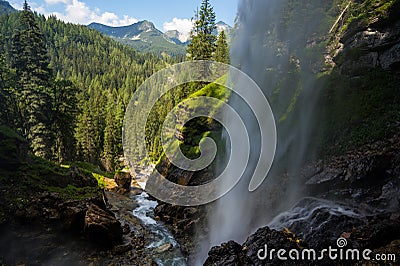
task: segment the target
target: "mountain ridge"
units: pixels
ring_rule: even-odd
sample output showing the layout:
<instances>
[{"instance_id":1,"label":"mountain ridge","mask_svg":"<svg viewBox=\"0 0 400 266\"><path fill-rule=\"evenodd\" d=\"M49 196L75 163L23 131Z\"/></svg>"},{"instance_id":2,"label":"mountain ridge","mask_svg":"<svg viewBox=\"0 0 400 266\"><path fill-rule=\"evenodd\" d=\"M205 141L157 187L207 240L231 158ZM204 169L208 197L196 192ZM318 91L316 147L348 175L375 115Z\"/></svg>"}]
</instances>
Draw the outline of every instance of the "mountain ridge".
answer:
<instances>
[{"instance_id":1,"label":"mountain ridge","mask_svg":"<svg viewBox=\"0 0 400 266\"><path fill-rule=\"evenodd\" d=\"M166 53L170 55L184 55L186 52L185 43L181 42L179 38L179 32L166 34L156 28L154 24L146 19L133 24L125 26L109 26L95 22L88 25L89 28L96 30L115 39L116 40L132 47L139 51L148 52L154 52L159 54Z\"/></svg>"},{"instance_id":2,"label":"mountain ridge","mask_svg":"<svg viewBox=\"0 0 400 266\"><path fill-rule=\"evenodd\" d=\"M161 30L157 29L153 23L147 20L143 20L126 26L108 26L100 23L94 22L87 25L89 28L94 29L102 33L111 37L120 42L128 45L140 51L151 52L155 52L159 54L166 53L170 55L178 55L176 54L185 55L186 53L186 46L190 41L182 33L177 30L170 30L163 33ZM232 29L228 24L222 21L216 23L215 35L219 35L223 31L225 32L229 39Z\"/></svg>"},{"instance_id":3,"label":"mountain ridge","mask_svg":"<svg viewBox=\"0 0 400 266\"><path fill-rule=\"evenodd\" d=\"M0 0L0 15L6 14L10 14L16 12L17 10L12 7L9 3L10 2L8 2L4 0Z\"/></svg>"}]
</instances>

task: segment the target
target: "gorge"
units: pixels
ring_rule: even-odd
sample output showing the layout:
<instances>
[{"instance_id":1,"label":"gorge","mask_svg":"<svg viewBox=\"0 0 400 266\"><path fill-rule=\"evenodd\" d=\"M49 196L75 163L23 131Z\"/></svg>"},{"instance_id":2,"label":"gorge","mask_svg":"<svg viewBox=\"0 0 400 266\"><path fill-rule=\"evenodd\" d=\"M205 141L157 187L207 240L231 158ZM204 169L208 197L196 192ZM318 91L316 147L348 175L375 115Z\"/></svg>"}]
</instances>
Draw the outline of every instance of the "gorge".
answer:
<instances>
[{"instance_id":1,"label":"gorge","mask_svg":"<svg viewBox=\"0 0 400 266\"><path fill-rule=\"evenodd\" d=\"M217 38L214 28L210 49L199 40L186 51L186 43L172 43L178 33L170 31L168 39L147 20L120 29L95 23L88 26L66 23L53 16L41 15L31 11L26 2L22 11L16 11L7 2L0 0L0 164L0 265L338 265L397 265L400 258L400 0L274 0L262 1L240 0L235 24L228 37ZM211 83L203 81L182 84L160 98L146 118L133 117L133 133L140 124L145 130L141 151L132 145L130 151L141 159L134 162L147 168L133 168L124 154L124 116L127 110L140 112L140 103L149 103L158 88L152 86L130 104L132 97L144 82L156 72L201 58L228 62L254 81L268 100L276 126L276 150L271 169L263 182L251 183L259 165L269 169L270 162L266 155L275 145L265 145L272 136L263 134L271 119L270 114L254 115L265 109L220 86L225 82L236 89L244 83L231 72L223 73ZM167 133L178 141L176 148L193 161L209 151L199 149L205 139L213 139L219 153L211 165L199 171L182 170L167 158L162 142L162 128L169 111L185 99L190 103L180 109L184 118L191 111L203 110L213 113L223 110L219 101L230 105L242 120L249 136L250 156L245 170L246 139L231 142L228 129L239 134L242 126L224 112L220 123L203 116L178 127L171 126ZM245 171L238 184L224 196L210 203L198 206L179 206L163 202L146 190L146 180L157 171L169 181L183 187L195 187L211 183L227 166L228 177ZM371 258L333 259L326 254L319 259L281 259L277 254L279 249L299 254L331 248L368 250ZM124 37L134 38L142 34L144 45L129 47ZM213 97L216 104L208 105L192 101L196 97ZM167 81L173 84L185 72L169 73ZM252 86L244 86L241 90L259 100ZM241 162L228 165L232 149ZM226 24L213 22L210 27L228 29ZM151 44L151 38L159 42L157 46ZM195 193L183 196L200 197ZM138 30L130 35L125 31ZM258 181L265 175L256 175ZM114 37L110 32L119 31ZM273 248L274 256L268 256Z\"/></svg>"}]
</instances>

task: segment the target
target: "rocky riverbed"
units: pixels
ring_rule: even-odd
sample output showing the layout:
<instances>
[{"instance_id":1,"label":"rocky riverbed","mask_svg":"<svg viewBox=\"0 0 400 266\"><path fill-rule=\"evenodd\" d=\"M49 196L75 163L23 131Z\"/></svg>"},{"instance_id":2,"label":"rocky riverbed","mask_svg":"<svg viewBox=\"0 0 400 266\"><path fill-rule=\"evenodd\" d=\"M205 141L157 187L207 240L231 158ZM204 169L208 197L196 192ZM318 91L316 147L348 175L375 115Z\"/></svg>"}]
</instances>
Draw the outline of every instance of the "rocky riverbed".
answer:
<instances>
[{"instance_id":1,"label":"rocky riverbed","mask_svg":"<svg viewBox=\"0 0 400 266\"><path fill-rule=\"evenodd\" d=\"M379 141L359 148L341 156L333 157L306 166L300 174L292 177L288 177L289 183L292 178L300 178L304 197L296 203L293 207L278 215L270 222L249 236L245 242L241 244L231 241L212 248L206 261L205 265L279 265L280 261L276 257L272 260L260 260L256 253L266 245L276 249L296 249L300 251L306 248L321 250L329 246L336 247L338 238L346 239L346 248L355 248L361 250L368 249L372 250L371 259L377 254L390 254L396 257L396 261L387 260L383 262L360 260L349 261L329 260L326 255L322 261L287 261L284 265L397 265L400 257L400 137L396 135L383 141Z\"/></svg>"},{"instance_id":2,"label":"rocky riverbed","mask_svg":"<svg viewBox=\"0 0 400 266\"><path fill-rule=\"evenodd\" d=\"M131 176L121 173L114 180L119 187L106 192L98 188L94 179L87 176L80 168L72 166L68 169L61 169L30 158L23 158L23 163L14 165L18 170L2 170L1 186L2 190L1 197L0 264L11 265L21 264L38 265L44 264L65 265L194 265L196 253L209 227L206 215L211 206L193 207L180 207L158 202L139 188L131 186ZM256 254L265 246L302 250L309 248L319 249L330 245L334 246L339 238L346 239L348 248L371 249L373 254L393 254L400 258L400 138L398 134L387 139L363 146L339 156L332 156L320 161L310 163L295 175L284 174L274 196L276 201L285 194L284 186L297 179L302 196L290 207L279 213L274 214L274 219L264 218L264 225L253 231L243 243L227 242L210 250L204 265L277 265L278 260L260 261ZM344 265L380 265L372 261L346 261L334 262L324 257L324 261L287 263L286 265ZM273 207L276 202L272 200L262 204L259 211L266 210L266 203ZM260 221L264 217L260 212ZM35 175L40 173L40 179Z\"/></svg>"}]
</instances>

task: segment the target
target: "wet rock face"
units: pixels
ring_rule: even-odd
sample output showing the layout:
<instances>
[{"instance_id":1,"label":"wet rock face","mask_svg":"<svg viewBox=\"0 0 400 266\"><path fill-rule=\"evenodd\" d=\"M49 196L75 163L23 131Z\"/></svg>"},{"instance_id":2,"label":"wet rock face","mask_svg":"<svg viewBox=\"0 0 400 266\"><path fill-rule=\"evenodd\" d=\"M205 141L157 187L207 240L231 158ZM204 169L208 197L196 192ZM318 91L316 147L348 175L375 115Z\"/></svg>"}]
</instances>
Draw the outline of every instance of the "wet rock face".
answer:
<instances>
[{"instance_id":1,"label":"wet rock face","mask_svg":"<svg viewBox=\"0 0 400 266\"><path fill-rule=\"evenodd\" d=\"M400 145L397 135L385 143L380 141L366 146L359 150L341 156L333 157L328 161L319 163L316 167L321 170L307 175L302 175L305 184L304 190L307 195L320 198L333 200L346 201L358 205L359 207L366 206L386 210L398 208L399 205L398 198L400 194L399 184L400 180L399 163Z\"/></svg>"},{"instance_id":2,"label":"wet rock face","mask_svg":"<svg viewBox=\"0 0 400 266\"><path fill-rule=\"evenodd\" d=\"M354 211L350 208L343 205L336 204L332 202L313 198L305 198L290 210L279 215L269 224L270 227L279 229L280 228L288 228L293 232L294 232L309 246L315 248L333 246L336 242L343 232L347 232L356 227L366 224L365 217L361 214Z\"/></svg>"},{"instance_id":3,"label":"wet rock face","mask_svg":"<svg viewBox=\"0 0 400 266\"><path fill-rule=\"evenodd\" d=\"M112 212L107 211L100 208L99 206L92 204L86 212L85 217L85 224L84 228L85 234L89 240L93 241L105 246L112 246L119 242L122 239L123 231L122 227L120 223L115 217Z\"/></svg>"},{"instance_id":4,"label":"wet rock face","mask_svg":"<svg viewBox=\"0 0 400 266\"><path fill-rule=\"evenodd\" d=\"M213 247L208 254L209 256L204 264L205 266L212 265L250 265L251 261L246 255L241 245L233 241L228 241L230 242L224 243L220 246Z\"/></svg>"},{"instance_id":5,"label":"wet rock face","mask_svg":"<svg viewBox=\"0 0 400 266\"><path fill-rule=\"evenodd\" d=\"M206 216L206 211L204 206L192 207L187 207L177 206L165 203L159 202L154 211L155 219L159 219L165 223L174 236L174 237L180 244L182 253L188 255L190 261L196 259L190 256L195 256L196 245L198 245L200 241L195 241L193 237L197 234L204 234L203 229L208 227Z\"/></svg>"},{"instance_id":6,"label":"wet rock face","mask_svg":"<svg viewBox=\"0 0 400 266\"><path fill-rule=\"evenodd\" d=\"M191 180L194 173L194 172L187 171L177 168L172 171L172 172L168 177L168 178L170 181L183 186L187 186Z\"/></svg>"},{"instance_id":7,"label":"wet rock face","mask_svg":"<svg viewBox=\"0 0 400 266\"><path fill-rule=\"evenodd\" d=\"M342 47L338 54L334 60L343 74L350 74L362 68L382 68L382 69L396 72L400 72L400 20L392 15L393 19L397 19L399 21L392 23L389 28L378 20L374 20L365 26L357 26L350 24L349 28L340 40L341 46Z\"/></svg>"},{"instance_id":8,"label":"wet rock face","mask_svg":"<svg viewBox=\"0 0 400 266\"><path fill-rule=\"evenodd\" d=\"M291 249L299 250L303 244L301 240L297 238L297 236L286 229L281 231L273 230L267 227L259 229L252 235L247 239L243 246L246 251L246 255L251 259L252 265L278 265L281 261L275 256L272 260L264 261L259 259L258 255L263 255L268 254L268 250L274 249L278 249L293 250ZM260 249L264 248L264 250L267 246L267 250L260 253Z\"/></svg>"},{"instance_id":9,"label":"wet rock face","mask_svg":"<svg viewBox=\"0 0 400 266\"><path fill-rule=\"evenodd\" d=\"M175 236L179 237L180 236L189 235L194 233L195 228L196 224L200 221L201 216L205 215L197 208L191 207L186 207L176 206L164 203L159 203L154 210L154 214L163 221L168 224L172 226L172 230Z\"/></svg>"},{"instance_id":10,"label":"wet rock face","mask_svg":"<svg viewBox=\"0 0 400 266\"><path fill-rule=\"evenodd\" d=\"M279 260L276 254L270 258L269 255L272 249L300 250L302 243L294 234L287 230L278 231L270 229L269 227L263 227L258 230L247 239L245 243L241 245L233 241L226 242L220 246L214 247L210 250L209 255L204 265L210 266L211 265L281 265L283 260ZM292 262L286 261L284 265L304 265L298 261Z\"/></svg>"},{"instance_id":11,"label":"wet rock face","mask_svg":"<svg viewBox=\"0 0 400 266\"><path fill-rule=\"evenodd\" d=\"M352 183L360 181L368 183L376 181L384 180L387 176L386 170L390 168L391 164L391 158L388 156L384 156L375 155L363 157L354 161L350 163L347 170L346 177L348 177Z\"/></svg>"},{"instance_id":12,"label":"wet rock face","mask_svg":"<svg viewBox=\"0 0 400 266\"><path fill-rule=\"evenodd\" d=\"M302 184L304 198L289 210L279 215L269 223L269 227L262 228L248 238L246 242L241 246L235 243L228 243L214 248L209 252L208 265L301 265L299 261L293 264L288 261L284 264L280 261L260 261L257 257L257 252L266 244L271 248L297 249L312 248L318 250L331 246L335 249L337 239L343 237L347 239L347 248L370 249L376 254L383 250L396 254L400 236L400 139L397 135L392 138L366 145L345 154L331 157L325 161L314 162L305 167L293 177ZM339 265L326 258L324 262L318 261L315 265ZM287 228L296 235L292 235L288 232L280 228ZM306 260L305 265L314 265ZM298 243L292 239L302 239ZM243 262L250 259L250 264ZM355 262L347 264L342 265L354 265Z\"/></svg>"}]
</instances>

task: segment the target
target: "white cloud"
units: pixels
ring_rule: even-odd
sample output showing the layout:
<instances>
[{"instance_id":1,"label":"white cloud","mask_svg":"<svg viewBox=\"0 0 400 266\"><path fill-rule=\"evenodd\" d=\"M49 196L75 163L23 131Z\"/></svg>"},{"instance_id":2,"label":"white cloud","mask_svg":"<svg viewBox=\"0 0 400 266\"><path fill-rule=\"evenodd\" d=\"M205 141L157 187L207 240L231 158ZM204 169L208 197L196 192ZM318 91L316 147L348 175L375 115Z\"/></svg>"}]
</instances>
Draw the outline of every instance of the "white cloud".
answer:
<instances>
[{"instance_id":1,"label":"white cloud","mask_svg":"<svg viewBox=\"0 0 400 266\"><path fill-rule=\"evenodd\" d=\"M15 9L18 10L22 10L23 6L21 1L8 1L11 6Z\"/></svg>"},{"instance_id":2,"label":"white cloud","mask_svg":"<svg viewBox=\"0 0 400 266\"><path fill-rule=\"evenodd\" d=\"M179 37L180 41L184 42L187 41L190 35L190 32L193 26L193 24L191 20L189 19L185 19L173 18L172 21L163 23L163 27L164 31L175 30L176 30L182 34Z\"/></svg>"},{"instance_id":3,"label":"white cloud","mask_svg":"<svg viewBox=\"0 0 400 266\"><path fill-rule=\"evenodd\" d=\"M46 4L51 5L57 4L60 3L67 4L71 1L67 0L45 0Z\"/></svg>"},{"instance_id":4,"label":"white cloud","mask_svg":"<svg viewBox=\"0 0 400 266\"><path fill-rule=\"evenodd\" d=\"M124 14L122 18L114 13L110 12L101 12L98 8L92 9L88 6L85 2L77 0L45 0L46 6L32 6L33 10L43 14L46 16L53 15L62 20L68 22L76 23L85 25L92 22L96 22L111 26L123 26L132 24L137 22L138 20L134 18ZM48 12L46 7L47 7L56 4L64 4L64 12Z\"/></svg>"}]
</instances>

